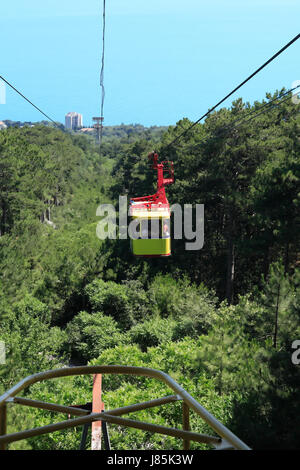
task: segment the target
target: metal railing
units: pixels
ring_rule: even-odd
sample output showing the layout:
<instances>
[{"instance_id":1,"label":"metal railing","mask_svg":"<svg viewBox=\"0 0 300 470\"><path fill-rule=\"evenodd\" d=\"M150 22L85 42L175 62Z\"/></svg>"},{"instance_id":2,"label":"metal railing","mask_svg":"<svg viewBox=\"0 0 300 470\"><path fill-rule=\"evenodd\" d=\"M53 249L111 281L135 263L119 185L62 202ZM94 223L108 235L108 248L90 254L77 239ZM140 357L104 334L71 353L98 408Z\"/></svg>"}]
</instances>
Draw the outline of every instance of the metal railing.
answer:
<instances>
[{"instance_id":1,"label":"metal railing","mask_svg":"<svg viewBox=\"0 0 300 470\"><path fill-rule=\"evenodd\" d=\"M89 366L65 368L42 372L29 376L21 381L0 397L0 450L5 450L9 443L57 431L84 425L97 421L102 421L118 425L170 436L183 440L183 450L189 450L191 441L208 444L219 450L229 449L250 450L248 446L222 424L166 373L151 368L112 365L110 366ZM87 375L89 374L120 374L151 377L155 378L169 386L175 394L152 400L106 411L99 413L92 413L86 409L44 402L16 396L17 394L35 383L50 379L79 375ZM28 430L7 434L7 405L12 403L62 413L77 417L56 423ZM173 402L182 400L182 429L153 424L121 417L125 414ZM189 415L191 409L204 420L218 436L213 436L190 431Z\"/></svg>"}]
</instances>

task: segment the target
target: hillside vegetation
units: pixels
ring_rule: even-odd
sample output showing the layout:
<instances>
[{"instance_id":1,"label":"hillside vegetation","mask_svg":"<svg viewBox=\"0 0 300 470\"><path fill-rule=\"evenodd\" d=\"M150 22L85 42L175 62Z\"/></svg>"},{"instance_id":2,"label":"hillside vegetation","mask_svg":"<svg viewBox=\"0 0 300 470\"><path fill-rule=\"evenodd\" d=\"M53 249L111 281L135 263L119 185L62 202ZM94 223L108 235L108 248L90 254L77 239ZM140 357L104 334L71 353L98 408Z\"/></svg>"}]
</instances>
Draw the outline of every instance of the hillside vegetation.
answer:
<instances>
[{"instance_id":1,"label":"hillside vegetation","mask_svg":"<svg viewBox=\"0 0 300 470\"><path fill-rule=\"evenodd\" d=\"M244 104L240 98L231 107L212 113L203 124L196 125L174 145L166 146L192 124L186 117L163 132L158 127L145 132L143 126L133 126L130 135L108 129L100 152L94 139L41 125L20 128L12 127L0 132L0 337L6 347L6 365L0 365L0 392L4 391L29 374L71 364L117 364L154 367L171 375L225 425L253 448L299 448L300 430L298 424L300 368L291 361L293 340L300 339L299 209L300 175L299 107L288 100L251 120L250 114L265 103ZM205 204L205 243L200 251L185 251L185 240L172 240L172 257L165 259L136 259L131 255L129 240L99 240L96 235L98 205L111 202L117 209L119 195L137 196L155 192L155 173L149 166L147 153L155 149L161 160L174 160L175 184L166 189L170 204ZM104 398L106 409L155 398L169 393L165 386L150 379L104 376ZM85 403L91 400L92 378L78 377L34 385L25 393L29 397L66 404ZM176 439L110 426L112 449L176 449L182 446ZM10 445L11 449L78 449L81 430L77 429L34 438ZM10 407L9 432L50 423L53 418L48 412ZM157 408L136 413L132 417L175 427L181 422L181 404L169 404L158 415ZM194 431L209 432L205 424L192 414L191 426ZM248 119L232 128L231 123L249 115ZM279 96L277 92L266 96L267 101ZM193 449L206 448L194 442Z\"/></svg>"}]
</instances>

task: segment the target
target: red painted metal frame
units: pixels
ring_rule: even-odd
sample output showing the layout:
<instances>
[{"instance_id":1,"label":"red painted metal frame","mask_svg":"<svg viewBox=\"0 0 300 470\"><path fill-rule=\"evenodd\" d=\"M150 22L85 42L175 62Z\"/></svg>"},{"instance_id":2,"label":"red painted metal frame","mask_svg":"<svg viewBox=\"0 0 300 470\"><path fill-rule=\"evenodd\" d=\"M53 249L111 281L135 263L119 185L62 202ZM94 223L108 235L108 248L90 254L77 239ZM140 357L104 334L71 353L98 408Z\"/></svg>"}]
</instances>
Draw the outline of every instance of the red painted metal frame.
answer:
<instances>
[{"instance_id":1,"label":"red painted metal frame","mask_svg":"<svg viewBox=\"0 0 300 470\"><path fill-rule=\"evenodd\" d=\"M139 209L142 208L150 210L153 204L157 204L166 205L167 208L169 208L169 204L165 192L165 186L174 183L174 175L173 162L169 161L163 161L160 163L158 163L158 153L153 152L148 155L149 160L152 160L152 168L157 170L157 192L153 195L139 197L133 198L129 201L135 203L134 207Z\"/></svg>"},{"instance_id":2,"label":"red painted metal frame","mask_svg":"<svg viewBox=\"0 0 300 470\"><path fill-rule=\"evenodd\" d=\"M93 378L93 392L92 409L92 413L101 413L104 409L104 404L102 401L102 374L95 374ZM102 421L93 421L92 424L92 435L91 450L101 450Z\"/></svg>"}]
</instances>

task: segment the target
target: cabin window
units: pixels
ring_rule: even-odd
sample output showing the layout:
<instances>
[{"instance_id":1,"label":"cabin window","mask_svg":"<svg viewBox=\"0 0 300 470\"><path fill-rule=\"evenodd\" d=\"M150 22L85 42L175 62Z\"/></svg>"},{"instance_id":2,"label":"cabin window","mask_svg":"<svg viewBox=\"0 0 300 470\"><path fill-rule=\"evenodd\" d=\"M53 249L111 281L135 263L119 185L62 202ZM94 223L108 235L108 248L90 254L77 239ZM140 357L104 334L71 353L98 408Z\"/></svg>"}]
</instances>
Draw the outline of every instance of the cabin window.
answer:
<instances>
[{"instance_id":1,"label":"cabin window","mask_svg":"<svg viewBox=\"0 0 300 470\"><path fill-rule=\"evenodd\" d=\"M162 238L169 238L170 236L170 219L162 219Z\"/></svg>"},{"instance_id":2,"label":"cabin window","mask_svg":"<svg viewBox=\"0 0 300 470\"><path fill-rule=\"evenodd\" d=\"M150 223L151 231L151 239L157 239L161 238L161 226L160 219L158 218L152 218Z\"/></svg>"},{"instance_id":3,"label":"cabin window","mask_svg":"<svg viewBox=\"0 0 300 470\"><path fill-rule=\"evenodd\" d=\"M131 235L130 235L133 240L139 239L140 237L141 229L141 225L139 222L136 226L135 231L132 232Z\"/></svg>"},{"instance_id":4,"label":"cabin window","mask_svg":"<svg viewBox=\"0 0 300 470\"><path fill-rule=\"evenodd\" d=\"M149 223L148 219L142 219L140 225L140 233L141 239L148 239L149 229Z\"/></svg>"},{"instance_id":5,"label":"cabin window","mask_svg":"<svg viewBox=\"0 0 300 470\"><path fill-rule=\"evenodd\" d=\"M170 219L155 218L145 219L140 219L140 223L137 227L137 233L140 233L138 238L143 239L155 239L170 238Z\"/></svg>"}]
</instances>

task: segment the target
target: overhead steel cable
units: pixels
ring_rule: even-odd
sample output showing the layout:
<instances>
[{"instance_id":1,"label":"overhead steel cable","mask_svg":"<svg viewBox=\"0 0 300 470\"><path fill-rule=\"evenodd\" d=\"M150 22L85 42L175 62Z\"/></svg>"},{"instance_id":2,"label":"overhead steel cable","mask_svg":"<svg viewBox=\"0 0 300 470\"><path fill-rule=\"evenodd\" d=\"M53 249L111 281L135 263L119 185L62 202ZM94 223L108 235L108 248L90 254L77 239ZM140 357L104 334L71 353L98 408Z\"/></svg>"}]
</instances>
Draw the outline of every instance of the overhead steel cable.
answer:
<instances>
[{"instance_id":1,"label":"overhead steel cable","mask_svg":"<svg viewBox=\"0 0 300 470\"><path fill-rule=\"evenodd\" d=\"M104 115L103 117L104 109L105 92L104 81L104 69L105 47L105 19L106 2L107 1L103 0L103 21L102 42L102 51L101 70L100 75L101 97L101 108L100 115L102 119L101 121L100 134L100 146L101 146L103 130L103 123Z\"/></svg>"},{"instance_id":2,"label":"overhead steel cable","mask_svg":"<svg viewBox=\"0 0 300 470\"><path fill-rule=\"evenodd\" d=\"M265 105L258 109L256 113L249 119L250 114L252 114L253 113L249 113L249 115L245 116L245 118L241 120L240 124L231 127L234 129L235 129L245 122L248 122L252 120L262 114L263 114L269 110L269 108L271 109L279 106L283 103L288 102L286 101L290 100L290 97L288 97L278 103L273 103L273 101L276 101L278 98L268 103L267 104L267 105L271 105L267 107L267 109L262 110L262 108L265 108ZM300 87L300 84L299 86L289 91L289 92L296 89ZM288 93L284 93L280 98L282 97L286 95Z\"/></svg>"},{"instance_id":3,"label":"overhead steel cable","mask_svg":"<svg viewBox=\"0 0 300 470\"><path fill-rule=\"evenodd\" d=\"M299 33L290 41L270 58L243 81L222 99L216 104L211 108L196 121L183 132L179 135L171 142L164 147L161 152L169 148L170 147L188 132L197 124L203 119L207 116L213 111L221 104L232 95L245 84L249 81L257 74L288 48L295 42L299 39L300 35Z\"/></svg>"},{"instance_id":4,"label":"overhead steel cable","mask_svg":"<svg viewBox=\"0 0 300 470\"><path fill-rule=\"evenodd\" d=\"M7 80L2 76L0 76L0 79L4 82L16 92L31 105L49 120L57 127L60 128L60 126L50 117L43 111L25 96L17 89Z\"/></svg>"},{"instance_id":5,"label":"overhead steel cable","mask_svg":"<svg viewBox=\"0 0 300 470\"><path fill-rule=\"evenodd\" d=\"M192 150L196 148L201 144L207 143L217 137L220 137L222 133L227 132L229 133L232 130L236 129L243 124L250 121L254 119L260 115L265 113L271 109L279 106L286 101L290 100L290 95L285 99L277 103L274 102L279 100L285 96L299 88L300 88L300 84L298 86L291 89L270 101L266 103L257 109L253 110L248 114L233 121L232 123L217 130L216 134L202 140L201 140L196 144L186 147L187 150Z\"/></svg>"},{"instance_id":6,"label":"overhead steel cable","mask_svg":"<svg viewBox=\"0 0 300 470\"><path fill-rule=\"evenodd\" d=\"M300 85L299 85L295 87L278 96L272 100L264 104L258 108L253 110L248 114L245 116L240 117L224 128L225 131L227 127L230 128L235 124L238 122L243 121L247 118L253 114L255 114L255 116L257 112L267 107L267 108L274 102L280 99L299 88L300 88ZM246 121L250 120L252 119L248 119ZM258 115L261 114L263 113L259 113ZM283 102L279 103L280 104Z\"/></svg>"}]
</instances>

